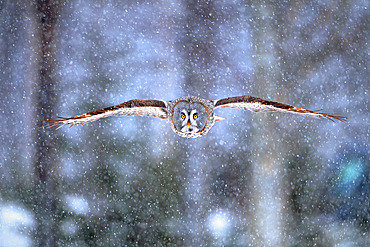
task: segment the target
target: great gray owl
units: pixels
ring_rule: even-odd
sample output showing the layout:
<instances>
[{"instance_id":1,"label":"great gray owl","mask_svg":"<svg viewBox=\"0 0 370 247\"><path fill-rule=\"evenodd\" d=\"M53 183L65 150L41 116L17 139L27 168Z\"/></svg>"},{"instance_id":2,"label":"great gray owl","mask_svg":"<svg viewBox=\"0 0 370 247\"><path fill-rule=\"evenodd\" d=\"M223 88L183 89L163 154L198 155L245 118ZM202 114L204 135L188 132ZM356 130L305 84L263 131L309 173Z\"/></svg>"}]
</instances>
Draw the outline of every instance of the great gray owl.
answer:
<instances>
[{"instance_id":1,"label":"great gray owl","mask_svg":"<svg viewBox=\"0 0 370 247\"><path fill-rule=\"evenodd\" d=\"M113 106L79 115L69 118L62 118L59 120L46 120L44 127L46 127L70 125L70 127L87 123L106 117L113 116L130 116L135 115L157 117L168 120L173 131L182 137L193 138L199 137L205 135L215 123L224 119L214 114L214 110L219 107L230 108L234 108L248 110L255 112L287 112L310 116L322 117L334 121L334 120L345 121L345 117L326 114L308 110L276 102L261 99L256 97L246 96L233 97L217 100L208 100L193 96L186 96L173 101L145 100L131 100L118 105Z\"/></svg>"}]
</instances>

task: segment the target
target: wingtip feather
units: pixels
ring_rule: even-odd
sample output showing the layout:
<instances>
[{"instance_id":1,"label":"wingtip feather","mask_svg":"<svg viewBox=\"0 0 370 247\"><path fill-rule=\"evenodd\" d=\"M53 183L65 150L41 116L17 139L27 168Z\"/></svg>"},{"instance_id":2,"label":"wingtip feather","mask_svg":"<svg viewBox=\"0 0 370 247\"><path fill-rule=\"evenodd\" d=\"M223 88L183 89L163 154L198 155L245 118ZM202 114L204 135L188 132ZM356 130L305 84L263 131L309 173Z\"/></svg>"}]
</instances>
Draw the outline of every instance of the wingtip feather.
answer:
<instances>
[{"instance_id":1,"label":"wingtip feather","mask_svg":"<svg viewBox=\"0 0 370 247\"><path fill-rule=\"evenodd\" d=\"M348 118L343 116L334 115L324 114L325 118L326 118L334 122L336 121L334 120L337 120L341 122L345 122L348 121Z\"/></svg>"}]
</instances>

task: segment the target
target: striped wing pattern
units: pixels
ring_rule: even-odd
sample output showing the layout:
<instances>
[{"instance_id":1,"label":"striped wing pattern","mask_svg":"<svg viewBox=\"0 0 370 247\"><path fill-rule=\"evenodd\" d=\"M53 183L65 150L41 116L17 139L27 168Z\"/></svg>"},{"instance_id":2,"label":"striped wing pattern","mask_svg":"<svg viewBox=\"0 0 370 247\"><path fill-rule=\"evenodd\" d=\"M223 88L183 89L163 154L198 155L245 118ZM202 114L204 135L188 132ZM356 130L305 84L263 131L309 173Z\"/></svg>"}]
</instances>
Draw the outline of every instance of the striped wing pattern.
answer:
<instances>
[{"instance_id":1,"label":"striped wing pattern","mask_svg":"<svg viewBox=\"0 0 370 247\"><path fill-rule=\"evenodd\" d=\"M162 119L166 119L167 115L166 102L157 100L139 100L131 100L118 105L113 106L79 115L69 118L61 118L58 120L49 120L43 121L46 123L41 127L49 127L58 126L58 128L67 125L71 127L84 124L98 120L98 119L113 116L131 116L136 115L145 116L158 117Z\"/></svg>"},{"instance_id":2,"label":"striped wing pattern","mask_svg":"<svg viewBox=\"0 0 370 247\"><path fill-rule=\"evenodd\" d=\"M215 101L215 108L221 107L228 108L233 108L247 110L254 112L278 112L276 111L285 112L299 114L307 116L322 117L328 119L332 121L337 120L342 121L346 121L346 117L339 116L322 113L301 108L293 106L272 101L270 101L255 97L251 96L241 96L237 97L233 97L222 99Z\"/></svg>"}]
</instances>

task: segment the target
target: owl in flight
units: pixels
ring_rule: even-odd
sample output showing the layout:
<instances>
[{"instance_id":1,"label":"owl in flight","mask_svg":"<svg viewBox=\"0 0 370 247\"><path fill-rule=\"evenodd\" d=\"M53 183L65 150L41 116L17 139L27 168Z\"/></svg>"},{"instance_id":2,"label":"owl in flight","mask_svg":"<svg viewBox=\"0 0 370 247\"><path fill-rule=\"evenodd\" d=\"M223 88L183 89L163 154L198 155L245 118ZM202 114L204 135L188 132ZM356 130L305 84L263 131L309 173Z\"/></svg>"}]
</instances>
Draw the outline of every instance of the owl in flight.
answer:
<instances>
[{"instance_id":1,"label":"owl in flight","mask_svg":"<svg viewBox=\"0 0 370 247\"><path fill-rule=\"evenodd\" d=\"M71 127L78 125L82 125L103 118L113 116L130 116L135 115L156 117L168 120L173 131L182 137L193 138L199 137L205 135L215 123L225 119L214 114L214 110L221 107L226 108L233 108L245 110L249 110L255 112L285 112L299 114L307 116L322 117L331 120L347 121L345 117L326 114L280 103L266 100L251 96L243 96L226 98L218 100L210 100L192 96L187 96L172 101L150 100L139 100L137 99L128 101L121 104L86 113L69 118L62 118L58 120L45 120L46 124L42 127L62 126L67 125Z\"/></svg>"}]
</instances>

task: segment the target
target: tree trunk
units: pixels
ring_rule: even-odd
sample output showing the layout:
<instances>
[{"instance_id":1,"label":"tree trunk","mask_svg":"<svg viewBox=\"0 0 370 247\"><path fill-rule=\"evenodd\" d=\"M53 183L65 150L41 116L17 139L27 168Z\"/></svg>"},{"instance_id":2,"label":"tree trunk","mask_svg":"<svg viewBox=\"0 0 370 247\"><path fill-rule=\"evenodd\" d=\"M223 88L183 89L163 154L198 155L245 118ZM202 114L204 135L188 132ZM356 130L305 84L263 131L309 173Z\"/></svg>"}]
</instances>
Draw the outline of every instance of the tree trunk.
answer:
<instances>
[{"instance_id":1,"label":"tree trunk","mask_svg":"<svg viewBox=\"0 0 370 247\"><path fill-rule=\"evenodd\" d=\"M56 181L55 166L56 162L55 143L51 130L39 128L42 120L51 119L55 116L53 114L56 104L56 97L55 93L56 79L55 68L56 70L56 29L58 13L60 2L56 2L47 0L40 0L30 6L32 12L35 19L34 31L36 35L35 46L32 51L37 53L38 63L36 63L36 81L32 99L35 110L35 126L34 144L35 154L33 158L33 163L35 174L34 203L34 211L36 222L35 245L42 246L56 246L56 240L57 225L56 220Z\"/></svg>"},{"instance_id":2,"label":"tree trunk","mask_svg":"<svg viewBox=\"0 0 370 247\"><path fill-rule=\"evenodd\" d=\"M265 114L262 113L254 115L252 141L254 144L251 151L252 173L252 191L251 195L252 209L252 214L250 228L252 246L285 246L285 215L283 211L285 200L282 183L283 167L281 154L284 153L284 144L279 143L280 138L276 121L273 118L273 114ZM277 33L274 27L274 12L271 5L259 3L256 7L253 17L253 37L256 72L253 80L255 84L253 93L257 96L274 100L279 100L273 97L269 98L268 96L277 95L276 90L279 86L279 81L281 81L281 77L278 58L279 54L278 47L276 47Z\"/></svg>"}]
</instances>

